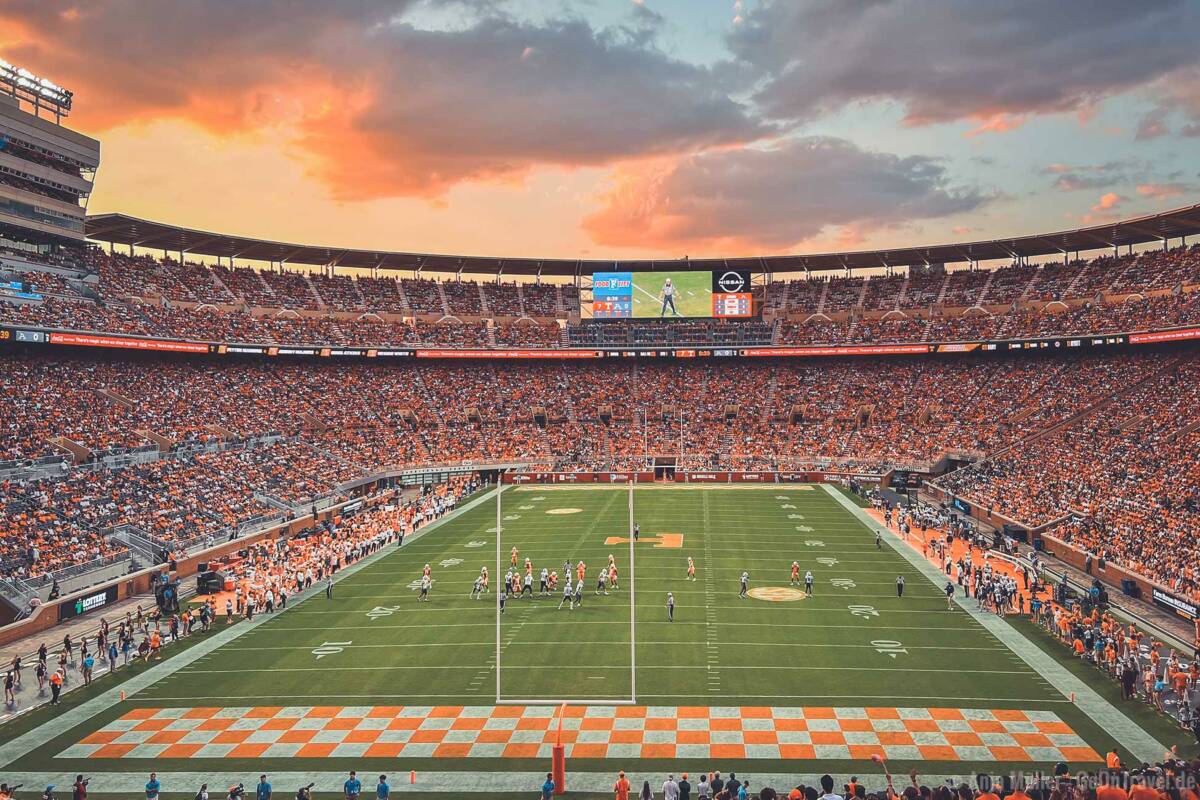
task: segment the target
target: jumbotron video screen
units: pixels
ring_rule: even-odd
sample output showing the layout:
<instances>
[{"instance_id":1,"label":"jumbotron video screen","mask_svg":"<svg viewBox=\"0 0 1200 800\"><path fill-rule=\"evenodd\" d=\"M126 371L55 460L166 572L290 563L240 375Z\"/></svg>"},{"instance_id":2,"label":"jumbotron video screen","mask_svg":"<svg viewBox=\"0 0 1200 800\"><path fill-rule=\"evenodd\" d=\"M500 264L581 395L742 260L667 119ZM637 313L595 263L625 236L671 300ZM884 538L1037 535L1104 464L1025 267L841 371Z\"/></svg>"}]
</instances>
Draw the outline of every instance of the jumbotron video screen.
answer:
<instances>
[{"instance_id":1,"label":"jumbotron video screen","mask_svg":"<svg viewBox=\"0 0 1200 800\"><path fill-rule=\"evenodd\" d=\"M731 318L753 316L751 273L737 270L720 271L659 271L642 273L628 272L598 272L593 274L591 316L595 319Z\"/></svg>"}]
</instances>

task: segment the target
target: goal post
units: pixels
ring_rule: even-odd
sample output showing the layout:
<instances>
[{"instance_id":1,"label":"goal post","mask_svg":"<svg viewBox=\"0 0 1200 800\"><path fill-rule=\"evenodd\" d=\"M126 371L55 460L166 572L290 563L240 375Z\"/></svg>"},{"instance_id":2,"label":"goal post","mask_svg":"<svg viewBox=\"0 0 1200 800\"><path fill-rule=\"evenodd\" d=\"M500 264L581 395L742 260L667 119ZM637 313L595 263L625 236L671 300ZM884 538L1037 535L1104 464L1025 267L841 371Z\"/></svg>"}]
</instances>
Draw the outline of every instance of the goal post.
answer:
<instances>
[{"instance_id":1,"label":"goal post","mask_svg":"<svg viewBox=\"0 0 1200 800\"><path fill-rule=\"evenodd\" d=\"M627 513L626 537L628 541L629 575L630 690L629 697L597 698L558 696L532 697L504 697L502 689L502 619L500 602L504 587L497 585L495 602L495 705L547 706L629 706L637 704L636 668L636 590L634 532L636 523L635 516L634 492L636 481L636 473L627 483ZM504 570L503 553L503 503L502 496L505 487L502 474L497 480L496 501L496 578L499 582ZM523 483L526 487L537 484Z\"/></svg>"}]
</instances>

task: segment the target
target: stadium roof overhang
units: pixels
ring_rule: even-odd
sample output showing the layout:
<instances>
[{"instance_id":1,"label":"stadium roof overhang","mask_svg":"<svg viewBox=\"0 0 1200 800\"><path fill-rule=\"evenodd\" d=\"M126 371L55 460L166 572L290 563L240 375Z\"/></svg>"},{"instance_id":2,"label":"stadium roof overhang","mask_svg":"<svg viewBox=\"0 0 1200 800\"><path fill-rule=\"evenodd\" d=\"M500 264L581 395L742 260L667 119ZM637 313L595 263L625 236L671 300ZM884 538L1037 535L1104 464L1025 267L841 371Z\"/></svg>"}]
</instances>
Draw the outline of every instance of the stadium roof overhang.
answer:
<instances>
[{"instance_id":1,"label":"stadium roof overhang","mask_svg":"<svg viewBox=\"0 0 1200 800\"><path fill-rule=\"evenodd\" d=\"M444 273L564 276L588 275L600 271L709 270L735 269L776 273L835 271L996 260L1066 254L1158 242L1200 233L1200 204L1161 213L1086 228L1005 239L895 249L802 255L664 260L584 260L486 257L362 250L294 244L212 233L115 214L88 216L86 224L87 238L101 242L200 255L302 265Z\"/></svg>"}]
</instances>

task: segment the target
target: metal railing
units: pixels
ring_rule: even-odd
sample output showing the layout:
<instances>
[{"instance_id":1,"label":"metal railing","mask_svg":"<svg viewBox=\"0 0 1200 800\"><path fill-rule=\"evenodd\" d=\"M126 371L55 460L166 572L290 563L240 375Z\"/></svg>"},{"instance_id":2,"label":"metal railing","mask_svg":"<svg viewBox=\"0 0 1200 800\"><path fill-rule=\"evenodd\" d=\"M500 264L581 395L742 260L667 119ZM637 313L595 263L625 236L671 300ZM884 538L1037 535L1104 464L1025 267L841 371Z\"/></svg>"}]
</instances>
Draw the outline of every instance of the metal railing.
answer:
<instances>
[{"instance_id":1,"label":"metal railing","mask_svg":"<svg viewBox=\"0 0 1200 800\"><path fill-rule=\"evenodd\" d=\"M52 585L55 581L62 582L67 579L82 575L100 568L131 559L127 551L111 554L86 562L43 573L34 578L23 579L24 583L36 591Z\"/></svg>"},{"instance_id":2,"label":"metal railing","mask_svg":"<svg viewBox=\"0 0 1200 800\"><path fill-rule=\"evenodd\" d=\"M123 524L112 529L109 535L112 539L121 543L128 547L131 553L135 554L148 566L157 565L161 560L155 547L153 538L145 531L131 524Z\"/></svg>"},{"instance_id":3,"label":"metal railing","mask_svg":"<svg viewBox=\"0 0 1200 800\"><path fill-rule=\"evenodd\" d=\"M122 552L110 554L81 564L72 565L28 578L11 578L0 580L0 590L15 605L24 606L35 596L39 596L56 582L62 584L92 572L104 569L113 565L132 561L133 557L128 549Z\"/></svg>"},{"instance_id":4,"label":"metal railing","mask_svg":"<svg viewBox=\"0 0 1200 800\"><path fill-rule=\"evenodd\" d=\"M282 512L276 512L269 514L260 514L248 520L243 521L238 524L235 535L230 538L239 538L243 536L251 535L265 529L284 522L289 517Z\"/></svg>"}]
</instances>

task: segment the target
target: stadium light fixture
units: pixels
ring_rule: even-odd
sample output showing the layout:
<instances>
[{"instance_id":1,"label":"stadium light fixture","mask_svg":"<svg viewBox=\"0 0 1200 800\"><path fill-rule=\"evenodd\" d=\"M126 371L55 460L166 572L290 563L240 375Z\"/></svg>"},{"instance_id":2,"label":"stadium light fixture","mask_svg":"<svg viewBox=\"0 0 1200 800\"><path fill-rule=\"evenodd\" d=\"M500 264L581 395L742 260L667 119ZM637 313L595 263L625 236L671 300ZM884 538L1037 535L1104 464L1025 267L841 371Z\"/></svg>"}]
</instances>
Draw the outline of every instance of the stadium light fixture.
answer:
<instances>
[{"instance_id":1,"label":"stadium light fixture","mask_svg":"<svg viewBox=\"0 0 1200 800\"><path fill-rule=\"evenodd\" d=\"M0 58L0 90L17 99L33 106L36 114L44 107L53 112L57 120L69 114L72 107L73 93L50 80L39 76L25 68L14 65Z\"/></svg>"}]
</instances>

